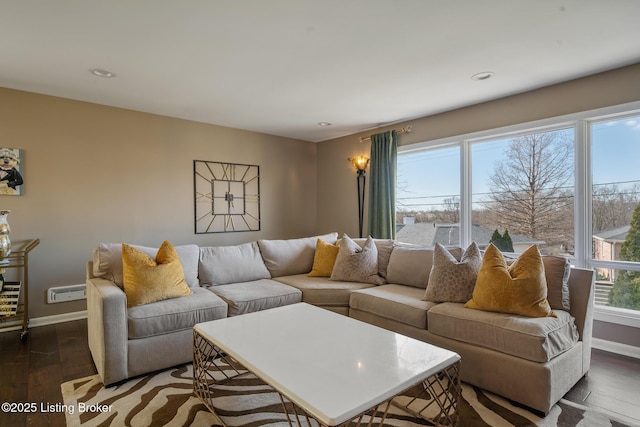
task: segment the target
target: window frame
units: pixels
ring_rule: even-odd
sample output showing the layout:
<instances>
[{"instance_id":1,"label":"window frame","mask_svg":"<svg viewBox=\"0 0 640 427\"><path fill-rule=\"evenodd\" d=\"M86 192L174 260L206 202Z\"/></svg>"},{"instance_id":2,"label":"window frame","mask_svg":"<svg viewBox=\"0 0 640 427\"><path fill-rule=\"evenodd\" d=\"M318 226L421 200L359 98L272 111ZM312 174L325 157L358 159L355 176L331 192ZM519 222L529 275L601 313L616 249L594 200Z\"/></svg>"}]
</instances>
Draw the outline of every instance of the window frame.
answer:
<instances>
[{"instance_id":1,"label":"window frame","mask_svg":"<svg viewBox=\"0 0 640 427\"><path fill-rule=\"evenodd\" d=\"M472 161L471 157L472 145L486 141L512 137L529 133L535 133L570 128L574 128L574 239L575 249L574 256L570 258L573 266L585 268L607 267L640 271L640 262L616 261L600 261L592 258L592 160L591 156L592 144L591 125L605 121L640 115L640 101L629 103L518 124L432 140L398 147L398 154L403 155L413 152L433 149L456 145L460 146L460 245L466 248L471 242L472 216ZM640 328L640 310L632 310L593 304L594 319L601 321Z\"/></svg>"}]
</instances>

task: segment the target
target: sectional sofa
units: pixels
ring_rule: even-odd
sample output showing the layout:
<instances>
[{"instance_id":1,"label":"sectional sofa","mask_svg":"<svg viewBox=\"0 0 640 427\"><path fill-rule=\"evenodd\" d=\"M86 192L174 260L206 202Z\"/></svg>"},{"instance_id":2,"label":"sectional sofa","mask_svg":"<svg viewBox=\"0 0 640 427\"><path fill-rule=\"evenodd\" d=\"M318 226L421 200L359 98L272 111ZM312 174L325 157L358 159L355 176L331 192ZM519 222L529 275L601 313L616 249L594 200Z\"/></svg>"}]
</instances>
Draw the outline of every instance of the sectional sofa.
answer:
<instances>
[{"instance_id":1,"label":"sectional sofa","mask_svg":"<svg viewBox=\"0 0 640 427\"><path fill-rule=\"evenodd\" d=\"M98 372L107 386L135 376L189 362L192 358L192 326L198 323L299 302L305 302L428 342L458 352L462 358L461 377L464 381L545 413L589 370L590 363L594 274L590 270L571 268L566 260L555 257L544 257L551 307L558 317L534 318L465 308L463 303L424 301L432 265L433 249L406 245L390 240L374 240L377 259L377 279L364 282L309 275L312 270L318 239L334 245L338 239L337 232L325 235L285 240L264 240L232 246L200 247L193 245L176 246L191 295L128 308L123 286L121 244L100 244L95 248L92 261L87 263L87 306L90 350ZM137 246L142 251L153 257L157 249ZM365 247L365 239L354 239L359 246Z\"/></svg>"}]
</instances>

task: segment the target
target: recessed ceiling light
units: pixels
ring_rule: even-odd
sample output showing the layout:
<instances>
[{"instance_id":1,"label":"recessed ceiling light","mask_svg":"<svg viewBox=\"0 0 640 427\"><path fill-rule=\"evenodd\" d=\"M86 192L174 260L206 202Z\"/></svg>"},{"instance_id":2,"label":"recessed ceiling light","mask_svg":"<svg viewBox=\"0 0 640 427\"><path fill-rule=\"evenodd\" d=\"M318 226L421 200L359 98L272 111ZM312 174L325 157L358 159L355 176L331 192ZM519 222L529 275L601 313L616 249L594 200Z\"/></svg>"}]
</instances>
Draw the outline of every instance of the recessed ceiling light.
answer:
<instances>
[{"instance_id":1,"label":"recessed ceiling light","mask_svg":"<svg viewBox=\"0 0 640 427\"><path fill-rule=\"evenodd\" d=\"M492 77L495 74L492 72L479 72L481 73L477 73L471 76L471 79L479 81L484 80L486 80Z\"/></svg>"},{"instance_id":2,"label":"recessed ceiling light","mask_svg":"<svg viewBox=\"0 0 640 427\"><path fill-rule=\"evenodd\" d=\"M116 74L108 70L100 68L95 68L89 70L93 75L98 77L105 78L112 78L116 77Z\"/></svg>"},{"instance_id":3,"label":"recessed ceiling light","mask_svg":"<svg viewBox=\"0 0 640 427\"><path fill-rule=\"evenodd\" d=\"M329 122L319 122L318 125L320 126L327 127L325 126L330 126L333 124Z\"/></svg>"}]
</instances>

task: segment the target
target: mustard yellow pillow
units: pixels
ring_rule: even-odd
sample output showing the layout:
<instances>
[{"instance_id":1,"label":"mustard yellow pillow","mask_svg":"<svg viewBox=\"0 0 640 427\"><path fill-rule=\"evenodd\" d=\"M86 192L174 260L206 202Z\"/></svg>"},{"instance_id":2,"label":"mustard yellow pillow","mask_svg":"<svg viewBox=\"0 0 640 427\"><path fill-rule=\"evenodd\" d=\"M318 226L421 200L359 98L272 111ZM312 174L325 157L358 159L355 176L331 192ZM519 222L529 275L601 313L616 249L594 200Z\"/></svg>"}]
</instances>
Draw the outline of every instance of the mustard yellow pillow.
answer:
<instances>
[{"instance_id":1,"label":"mustard yellow pillow","mask_svg":"<svg viewBox=\"0 0 640 427\"><path fill-rule=\"evenodd\" d=\"M507 263L501 252L491 243L484 254L471 300L466 303L465 307L475 309L521 315L531 317L557 317L552 311L547 300L547 287L543 262L537 246L531 246L519 256L517 260L507 267Z\"/></svg>"},{"instance_id":2,"label":"mustard yellow pillow","mask_svg":"<svg viewBox=\"0 0 640 427\"><path fill-rule=\"evenodd\" d=\"M179 256L174 248L169 242L165 241L158 250L155 260L143 252L127 244L122 243L123 279L123 285L127 300L127 306L132 307L192 294L184 278L184 273Z\"/></svg>"},{"instance_id":3,"label":"mustard yellow pillow","mask_svg":"<svg viewBox=\"0 0 640 427\"><path fill-rule=\"evenodd\" d=\"M310 277L330 277L339 251L339 246L331 244L320 239L317 239L313 265L311 272L307 275Z\"/></svg>"}]
</instances>

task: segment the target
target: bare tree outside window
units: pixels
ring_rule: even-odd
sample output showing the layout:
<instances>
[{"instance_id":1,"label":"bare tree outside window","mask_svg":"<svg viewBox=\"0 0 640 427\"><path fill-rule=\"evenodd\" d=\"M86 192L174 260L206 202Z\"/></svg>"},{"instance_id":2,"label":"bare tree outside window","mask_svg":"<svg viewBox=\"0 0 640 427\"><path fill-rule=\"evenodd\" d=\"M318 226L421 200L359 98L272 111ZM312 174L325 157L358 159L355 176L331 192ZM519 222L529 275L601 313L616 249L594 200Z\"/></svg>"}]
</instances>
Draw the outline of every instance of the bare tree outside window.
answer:
<instances>
[{"instance_id":1,"label":"bare tree outside window","mask_svg":"<svg viewBox=\"0 0 640 427\"><path fill-rule=\"evenodd\" d=\"M489 193L481 205L486 212L477 216L482 226L503 230L507 229L514 235L524 236L540 243L541 248L545 248L547 253L553 252L560 253L573 250L573 140L569 133L561 131L528 134L516 137L509 141L502 158L494 163L493 171L487 177Z\"/></svg>"}]
</instances>

